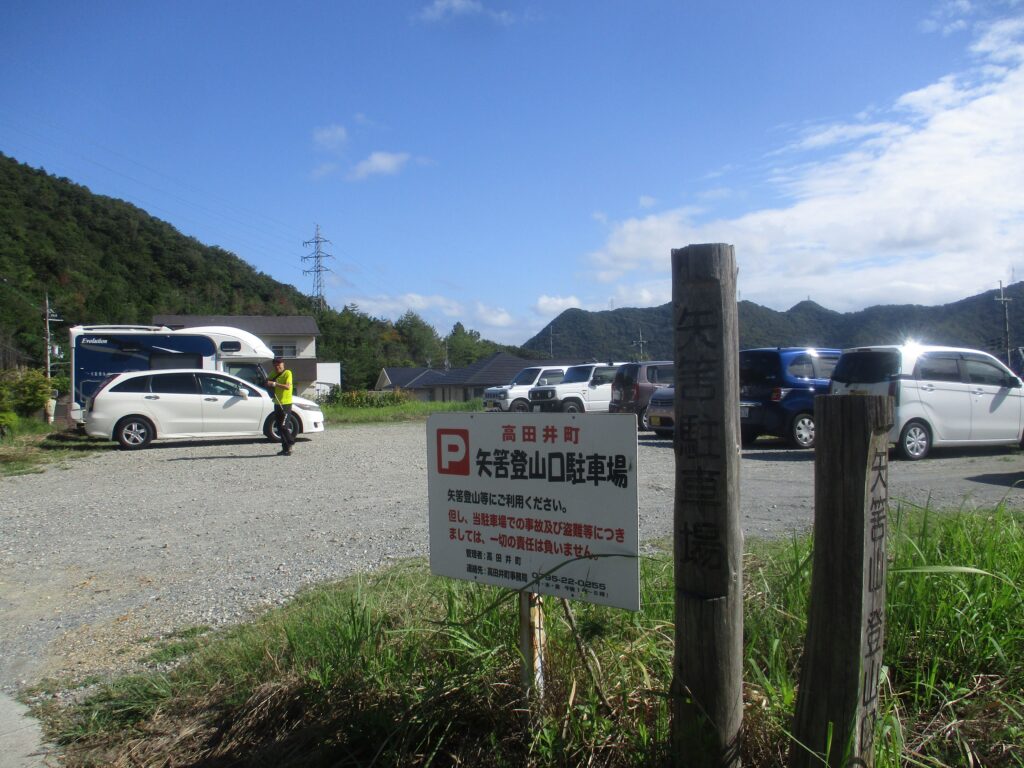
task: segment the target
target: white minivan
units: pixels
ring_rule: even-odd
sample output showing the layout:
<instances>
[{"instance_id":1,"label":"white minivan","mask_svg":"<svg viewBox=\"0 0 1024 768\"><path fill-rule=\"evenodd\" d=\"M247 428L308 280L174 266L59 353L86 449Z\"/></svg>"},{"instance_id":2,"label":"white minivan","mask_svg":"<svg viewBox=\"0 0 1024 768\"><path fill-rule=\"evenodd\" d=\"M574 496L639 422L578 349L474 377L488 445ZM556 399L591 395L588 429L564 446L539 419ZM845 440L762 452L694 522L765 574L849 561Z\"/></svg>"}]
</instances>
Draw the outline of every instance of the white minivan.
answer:
<instances>
[{"instance_id":1,"label":"white minivan","mask_svg":"<svg viewBox=\"0 0 1024 768\"><path fill-rule=\"evenodd\" d=\"M1020 379L992 355L974 349L907 344L901 345L859 347L844 350L832 374L830 393L889 395L894 398L894 425L889 437L905 459L916 460L926 457L933 446L966 446L1020 445L1024 426L1024 390Z\"/></svg>"}]
</instances>

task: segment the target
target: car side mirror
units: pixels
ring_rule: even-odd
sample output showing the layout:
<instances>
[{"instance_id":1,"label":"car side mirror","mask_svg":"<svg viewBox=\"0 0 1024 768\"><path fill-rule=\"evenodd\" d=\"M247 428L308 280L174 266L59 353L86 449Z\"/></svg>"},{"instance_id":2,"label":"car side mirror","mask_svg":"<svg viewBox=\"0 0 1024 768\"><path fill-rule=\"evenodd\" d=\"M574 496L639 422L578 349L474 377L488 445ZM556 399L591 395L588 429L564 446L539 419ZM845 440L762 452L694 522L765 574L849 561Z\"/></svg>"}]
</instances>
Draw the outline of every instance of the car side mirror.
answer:
<instances>
[{"instance_id":1,"label":"car side mirror","mask_svg":"<svg viewBox=\"0 0 1024 768\"><path fill-rule=\"evenodd\" d=\"M541 378L538 382L538 386L544 386L548 384L548 380L545 378Z\"/></svg>"},{"instance_id":2,"label":"car side mirror","mask_svg":"<svg viewBox=\"0 0 1024 768\"><path fill-rule=\"evenodd\" d=\"M235 394L243 399L247 400L249 397L249 393L247 389L239 387L236 390Z\"/></svg>"}]
</instances>

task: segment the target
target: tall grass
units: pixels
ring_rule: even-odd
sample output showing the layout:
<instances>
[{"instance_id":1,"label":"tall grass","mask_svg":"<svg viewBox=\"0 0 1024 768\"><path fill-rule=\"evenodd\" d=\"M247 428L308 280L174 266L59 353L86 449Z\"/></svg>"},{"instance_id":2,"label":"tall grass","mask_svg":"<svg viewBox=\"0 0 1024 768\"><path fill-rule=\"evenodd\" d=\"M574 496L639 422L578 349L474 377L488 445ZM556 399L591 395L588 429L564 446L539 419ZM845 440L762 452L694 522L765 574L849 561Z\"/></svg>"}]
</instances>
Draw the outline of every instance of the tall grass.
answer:
<instances>
[{"instance_id":1,"label":"tall grass","mask_svg":"<svg viewBox=\"0 0 1024 768\"><path fill-rule=\"evenodd\" d=\"M103 449L104 441L82 435L66 428L64 424L48 424L41 419L20 417L9 414L14 418L8 421L9 432L0 439L0 477L42 472L50 465L64 463L72 458Z\"/></svg>"},{"instance_id":2,"label":"tall grass","mask_svg":"<svg viewBox=\"0 0 1024 768\"><path fill-rule=\"evenodd\" d=\"M413 399L395 401L391 400L378 401L357 399L343 400L336 404L321 404L328 425L411 421L426 420L431 413L458 412L480 412L483 406L481 398L465 402L426 402Z\"/></svg>"},{"instance_id":3,"label":"tall grass","mask_svg":"<svg viewBox=\"0 0 1024 768\"><path fill-rule=\"evenodd\" d=\"M409 562L380 573L309 591L254 623L212 635L178 668L112 681L77 707L49 713L52 734L67 746L68 765L301 765L646 766L666 764L674 630L672 557L663 555L641 561L642 611L635 613L545 598L548 645L544 702L527 703L519 689L516 594L428 576L424 563ZM1024 581L1024 526L1020 514L1000 508L985 514L949 514L903 508L894 513L891 527L886 671L876 765L1024 766L1024 634L1020 586ZM811 541L754 541L746 557L744 764L755 766L784 766L809 594Z\"/></svg>"}]
</instances>

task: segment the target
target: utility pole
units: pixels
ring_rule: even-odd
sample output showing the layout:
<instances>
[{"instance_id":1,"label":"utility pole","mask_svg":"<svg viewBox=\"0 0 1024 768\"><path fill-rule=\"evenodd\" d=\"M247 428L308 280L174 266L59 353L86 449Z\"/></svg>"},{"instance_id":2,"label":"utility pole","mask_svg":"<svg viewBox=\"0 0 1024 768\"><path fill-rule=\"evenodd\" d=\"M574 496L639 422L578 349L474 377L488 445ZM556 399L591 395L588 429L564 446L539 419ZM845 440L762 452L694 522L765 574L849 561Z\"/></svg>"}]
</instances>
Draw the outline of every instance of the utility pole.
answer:
<instances>
[{"instance_id":1,"label":"utility pole","mask_svg":"<svg viewBox=\"0 0 1024 768\"><path fill-rule=\"evenodd\" d=\"M334 258L331 254L325 253L322 249L322 245L331 242L321 237L319 226L317 223L314 238L303 242L304 248L312 245L314 249L313 253L302 256L302 262L313 261L313 267L307 270L303 270L303 274L312 274L314 282L313 298L318 312L322 312L327 307L324 291L323 273L332 271L323 265L324 258Z\"/></svg>"},{"instance_id":2,"label":"utility pole","mask_svg":"<svg viewBox=\"0 0 1024 768\"><path fill-rule=\"evenodd\" d=\"M645 341L642 334L642 327L639 328L639 339L631 342L631 345L639 348L639 355L638 359L641 361L645 360L644 351L644 347Z\"/></svg>"},{"instance_id":3,"label":"utility pole","mask_svg":"<svg viewBox=\"0 0 1024 768\"><path fill-rule=\"evenodd\" d=\"M994 300L1000 302L1003 308L1004 322L1004 339L1005 359L1008 367L1012 367L1010 347L1009 316L1008 318L1008 303L1013 300L1004 296L1003 282L999 280L1000 292L1000 296Z\"/></svg>"},{"instance_id":4,"label":"utility pole","mask_svg":"<svg viewBox=\"0 0 1024 768\"><path fill-rule=\"evenodd\" d=\"M51 345L50 318L50 307L47 292L44 296L45 337L45 345L46 349L45 358L45 368L47 382L51 377Z\"/></svg>"},{"instance_id":5,"label":"utility pole","mask_svg":"<svg viewBox=\"0 0 1024 768\"><path fill-rule=\"evenodd\" d=\"M44 295L45 338L46 352L45 358L46 374L47 381L51 379L51 355L53 348L50 326L50 322L63 322L63 319L58 312L53 309L50 304L47 291Z\"/></svg>"},{"instance_id":6,"label":"utility pole","mask_svg":"<svg viewBox=\"0 0 1024 768\"><path fill-rule=\"evenodd\" d=\"M549 327L549 359L554 359L553 350L553 322Z\"/></svg>"}]
</instances>

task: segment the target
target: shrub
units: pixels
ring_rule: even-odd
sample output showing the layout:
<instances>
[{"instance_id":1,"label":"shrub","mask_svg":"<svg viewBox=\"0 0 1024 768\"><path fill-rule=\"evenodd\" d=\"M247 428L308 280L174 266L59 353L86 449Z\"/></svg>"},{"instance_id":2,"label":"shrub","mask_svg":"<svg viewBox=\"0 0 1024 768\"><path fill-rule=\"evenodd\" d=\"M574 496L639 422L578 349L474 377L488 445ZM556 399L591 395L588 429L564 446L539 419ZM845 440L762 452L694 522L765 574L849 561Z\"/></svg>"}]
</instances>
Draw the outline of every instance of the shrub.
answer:
<instances>
[{"instance_id":1,"label":"shrub","mask_svg":"<svg viewBox=\"0 0 1024 768\"><path fill-rule=\"evenodd\" d=\"M23 416L28 416L42 409L49 399L53 386L42 371L28 369L26 370L7 370L0 373L0 411L11 411Z\"/></svg>"},{"instance_id":2,"label":"shrub","mask_svg":"<svg viewBox=\"0 0 1024 768\"><path fill-rule=\"evenodd\" d=\"M343 391L336 387L332 387L331 391L319 400L322 405L336 405L348 408L378 408L403 404L411 399L410 395L401 390L381 391L361 390Z\"/></svg>"},{"instance_id":3,"label":"shrub","mask_svg":"<svg viewBox=\"0 0 1024 768\"><path fill-rule=\"evenodd\" d=\"M19 420L16 414L10 411L0 411L0 439L10 434L14 434Z\"/></svg>"}]
</instances>

